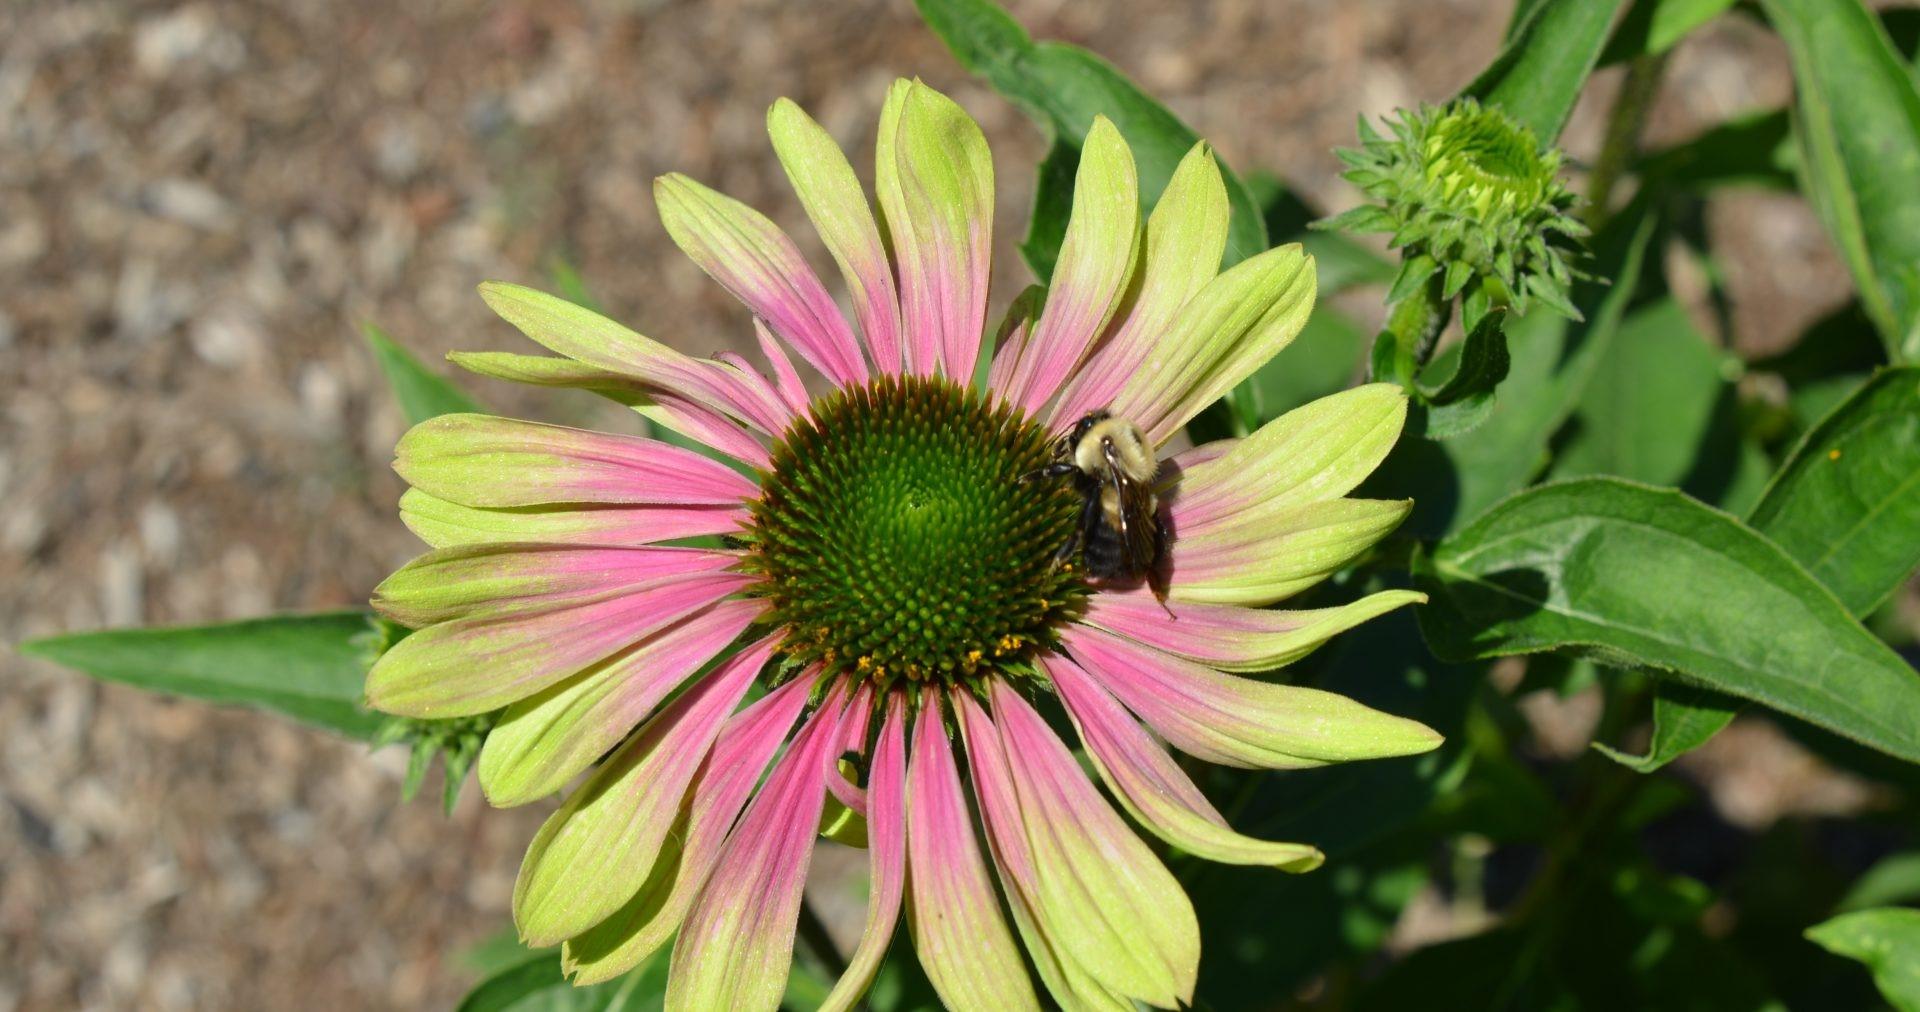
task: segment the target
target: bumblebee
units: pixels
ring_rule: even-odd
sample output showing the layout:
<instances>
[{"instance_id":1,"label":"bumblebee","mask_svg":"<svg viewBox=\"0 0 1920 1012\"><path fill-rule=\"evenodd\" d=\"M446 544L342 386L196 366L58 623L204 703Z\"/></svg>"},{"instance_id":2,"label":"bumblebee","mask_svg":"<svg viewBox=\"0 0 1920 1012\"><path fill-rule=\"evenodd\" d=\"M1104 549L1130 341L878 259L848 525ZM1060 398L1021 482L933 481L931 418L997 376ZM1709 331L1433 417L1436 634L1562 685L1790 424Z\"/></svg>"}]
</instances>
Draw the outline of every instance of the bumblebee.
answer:
<instances>
[{"instance_id":1,"label":"bumblebee","mask_svg":"<svg viewBox=\"0 0 1920 1012\"><path fill-rule=\"evenodd\" d=\"M1165 598L1160 565L1165 539L1153 485L1159 464L1143 431L1134 423L1099 409L1084 416L1054 444L1052 463L1022 476L1023 481L1070 477L1084 501L1075 532L1055 555L1055 563L1067 563L1079 552L1089 575L1096 580L1127 582L1148 579L1158 597Z\"/></svg>"}]
</instances>

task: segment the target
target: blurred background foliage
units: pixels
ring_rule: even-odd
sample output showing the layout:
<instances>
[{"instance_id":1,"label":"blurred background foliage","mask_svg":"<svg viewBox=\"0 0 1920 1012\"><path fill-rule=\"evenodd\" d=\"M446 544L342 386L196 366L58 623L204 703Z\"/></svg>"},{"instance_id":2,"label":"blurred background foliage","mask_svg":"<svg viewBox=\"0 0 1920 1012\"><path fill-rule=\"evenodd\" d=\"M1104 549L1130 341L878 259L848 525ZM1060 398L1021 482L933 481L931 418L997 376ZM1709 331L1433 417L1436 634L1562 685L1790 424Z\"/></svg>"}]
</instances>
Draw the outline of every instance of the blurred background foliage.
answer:
<instances>
[{"instance_id":1,"label":"blurred background foliage","mask_svg":"<svg viewBox=\"0 0 1920 1012\"><path fill-rule=\"evenodd\" d=\"M1321 306L1295 345L1193 425L1194 440L1249 431L1295 405L1354 383L1408 347L1386 309L1410 297L1401 255L1378 238L1308 227L1360 202L1329 149L1358 146L1351 119L1470 96L1559 145L1590 236L1567 314L1537 305L1403 356L1417 423L1365 494L1415 497L1416 514L1394 540L1303 602L1331 604L1386 585L1419 585L1433 603L1368 625L1275 677L1321 685L1442 729L1446 747L1414 759L1272 775L1194 766L1199 782L1243 832L1319 844L1329 864L1302 878L1167 856L1202 915L1201 1008L1920 1008L1920 692L1913 569L1920 556L1920 12L1832 0L1521 0L1516 4L1200 4L1187 11L921 0L807 18L728 3L429 9L325 23L274 8L11 7L0 51L0 121L19 139L0 169L25 184L1 203L0 254L31 283L1 296L7 390L7 633L30 653L142 690L262 708L352 741L413 744L374 755L311 735L101 689L16 660L27 691L9 694L6 834L40 876L0 883L0 931L19 957L0 970L0 1006L439 1004L518 1010L657 1007L663 965L587 990L564 985L555 958L495 933L531 813L487 813L460 788L476 729L397 726L358 707L364 665L398 633L354 611L253 618L266 611L351 606L408 548L381 465L403 423L472 405L579 422L616 417L585 400L452 382L427 353L495 343L467 289L484 275L535 281L664 335L740 331L743 318L664 247L642 187L653 173L685 167L753 203L784 207L756 126L772 96L790 94L858 150L885 80L903 72L952 88L994 138L1003 191L999 242L1044 276L1063 231L1078 146L1094 113L1110 116L1132 144L1148 202L1199 135L1235 170L1230 261L1282 242L1305 242L1321 268ZM787 1006L814 1007L863 905L859 867L826 848ZM899 941L870 1000L876 1010L932 1006L907 946ZM439 755L447 815L395 804ZM244 623L47 636L71 629L240 618ZM1004 294L1032 280L1009 255L995 281ZM343 49L320 54L310 30L345 25Z\"/></svg>"}]
</instances>

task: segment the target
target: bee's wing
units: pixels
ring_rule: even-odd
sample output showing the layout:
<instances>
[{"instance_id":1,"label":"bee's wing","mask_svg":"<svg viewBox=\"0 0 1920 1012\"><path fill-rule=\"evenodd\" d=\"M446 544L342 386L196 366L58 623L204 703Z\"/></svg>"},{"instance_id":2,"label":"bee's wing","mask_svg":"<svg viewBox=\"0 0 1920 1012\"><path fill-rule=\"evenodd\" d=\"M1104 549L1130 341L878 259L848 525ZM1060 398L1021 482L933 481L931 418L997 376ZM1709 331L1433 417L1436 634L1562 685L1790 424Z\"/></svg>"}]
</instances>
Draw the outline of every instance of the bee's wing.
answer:
<instances>
[{"instance_id":1,"label":"bee's wing","mask_svg":"<svg viewBox=\"0 0 1920 1012\"><path fill-rule=\"evenodd\" d=\"M1154 497L1150 489L1133 480L1119 464L1116 450L1109 444L1104 451L1107 461L1107 481L1115 490L1118 503L1117 516L1110 517L1118 531L1128 572L1138 574L1146 572L1154 566L1158 552L1157 536L1158 524L1154 512Z\"/></svg>"}]
</instances>

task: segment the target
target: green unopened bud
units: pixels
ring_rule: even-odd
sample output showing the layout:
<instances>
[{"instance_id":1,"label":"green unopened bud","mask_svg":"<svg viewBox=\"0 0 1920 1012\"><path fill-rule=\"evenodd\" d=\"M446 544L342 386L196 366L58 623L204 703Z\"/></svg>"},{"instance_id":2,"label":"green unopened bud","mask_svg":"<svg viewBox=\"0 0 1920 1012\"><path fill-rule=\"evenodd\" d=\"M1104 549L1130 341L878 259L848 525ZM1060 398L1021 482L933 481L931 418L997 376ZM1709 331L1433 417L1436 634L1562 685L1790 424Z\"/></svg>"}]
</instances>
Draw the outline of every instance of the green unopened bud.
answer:
<instances>
[{"instance_id":1,"label":"green unopened bud","mask_svg":"<svg viewBox=\"0 0 1920 1012\"><path fill-rule=\"evenodd\" d=\"M1570 264L1576 241L1588 231L1571 213L1576 198L1559 180L1563 157L1557 149L1541 147L1532 131L1498 110L1465 98L1441 107L1423 107L1386 122L1392 136L1383 136L1362 119L1359 128L1363 146L1337 152L1350 169L1344 176L1374 201L1316 224L1320 228L1392 234L1392 246L1402 251L1403 265L1390 297L1397 302L1434 284L1439 297L1450 300L1463 292L1487 306L1509 305L1524 314L1534 299L1571 318L1579 318L1568 292L1578 273Z\"/></svg>"}]
</instances>

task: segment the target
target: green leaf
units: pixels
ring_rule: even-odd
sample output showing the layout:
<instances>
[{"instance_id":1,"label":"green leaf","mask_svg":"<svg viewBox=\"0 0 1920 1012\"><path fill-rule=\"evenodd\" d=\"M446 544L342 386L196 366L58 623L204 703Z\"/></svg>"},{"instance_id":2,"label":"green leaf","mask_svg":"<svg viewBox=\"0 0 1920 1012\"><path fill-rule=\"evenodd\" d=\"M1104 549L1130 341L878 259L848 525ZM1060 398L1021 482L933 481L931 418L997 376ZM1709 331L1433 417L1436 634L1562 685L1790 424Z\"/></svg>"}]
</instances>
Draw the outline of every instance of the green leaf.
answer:
<instances>
[{"instance_id":1,"label":"green leaf","mask_svg":"<svg viewBox=\"0 0 1920 1012\"><path fill-rule=\"evenodd\" d=\"M1615 31L1600 59L1603 66L1647 55L1658 55L1669 50L1688 34L1734 6L1736 0L1635 0Z\"/></svg>"},{"instance_id":2,"label":"green leaf","mask_svg":"<svg viewBox=\"0 0 1920 1012\"><path fill-rule=\"evenodd\" d=\"M1678 486L1695 464L1730 367L1729 357L1709 344L1676 301L1664 297L1626 316L1588 383L1549 473L1554 478L1607 474L1657 485Z\"/></svg>"},{"instance_id":3,"label":"green leaf","mask_svg":"<svg viewBox=\"0 0 1920 1012\"><path fill-rule=\"evenodd\" d=\"M1844 914L1806 930L1806 937L1831 952L1861 962L1871 971L1876 985L1888 1002L1902 1012L1920 1012L1920 910L1901 908L1881 908Z\"/></svg>"},{"instance_id":4,"label":"green leaf","mask_svg":"<svg viewBox=\"0 0 1920 1012\"><path fill-rule=\"evenodd\" d=\"M1836 594L1853 614L1862 618L1874 610L1920 565L1920 365L1882 370L1804 436L1776 475L1750 519L1754 527L1769 536Z\"/></svg>"},{"instance_id":5,"label":"green leaf","mask_svg":"<svg viewBox=\"0 0 1920 1012\"><path fill-rule=\"evenodd\" d=\"M1663 681L1656 685L1653 706L1651 739L1645 755L1634 755L1596 741L1592 746L1607 757L1640 773L1651 773L1683 754L1706 743L1730 722L1742 705L1738 699L1683 683Z\"/></svg>"},{"instance_id":6,"label":"green leaf","mask_svg":"<svg viewBox=\"0 0 1920 1012\"><path fill-rule=\"evenodd\" d=\"M1920 900L1920 851L1909 851L1892 855L1881 860L1859 877L1850 887L1835 909L1842 913Z\"/></svg>"},{"instance_id":7,"label":"green leaf","mask_svg":"<svg viewBox=\"0 0 1920 1012\"><path fill-rule=\"evenodd\" d=\"M388 719L361 706L362 689L375 630L366 613L347 611L312 615L284 615L211 626L115 630L48 637L21 644L21 652L57 662L103 680L124 683L140 689L220 703L242 704L264 709L358 739L371 739Z\"/></svg>"},{"instance_id":8,"label":"green leaf","mask_svg":"<svg viewBox=\"0 0 1920 1012\"><path fill-rule=\"evenodd\" d=\"M1771 482L1748 521L1830 589L1856 618L1865 618L1920 565L1920 366L1885 370L1864 384L1803 438ZM1652 744L1646 756L1631 759L1610 748L1603 752L1647 773L1705 742L1730 722L1740 706L1726 697L1665 683L1658 687L1654 706Z\"/></svg>"},{"instance_id":9,"label":"green leaf","mask_svg":"<svg viewBox=\"0 0 1920 1012\"><path fill-rule=\"evenodd\" d=\"M1911 73L1877 19L1857 0L1762 0L1762 6L1787 46L1797 85L1797 130L1803 153L1806 190L1853 274L1869 317L1875 322L1894 362L1920 357L1920 99Z\"/></svg>"},{"instance_id":10,"label":"green leaf","mask_svg":"<svg viewBox=\"0 0 1920 1012\"><path fill-rule=\"evenodd\" d=\"M1672 490L1660 490L1609 478L1589 478L1544 486L1514 495L1415 561L1417 579L1433 600L1419 615L1422 631L1441 658L1482 658L1554 650L1576 650L1616 666L1639 666L1670 673L1690 683L1755 701L1908 761L1920 759L1920 674L1860 625L1841 602L1776 545L1737 520Z\"/></svg>"},{"instance_id":11,"label":"green leaf","mask_svg":"<svg viewBox=\"0 0 1920 1012\"><path fill-rule=\"evenodd\" d=\"M1710 129L1693 139L1649 155L1640 160L1637 172L1650 183L1670 187L1681 187L1700 192L1722 186L1751 186L1782 190L1794 188L1799 162L1788 113L1782 109L1742 115Z\"/></svg>"},{"instance_id":12,"label":"green leaf","mask_svg":"<svg viewBox=\"0 0 1920 1012\"><path fill-rule=\"evenodd\" d=\"M379 366L410 424L415 424L443 414L484 411L479 405L449 380L433 372L375 325L368 324L363 327L363 333Z\"/></svg>"},{"instance_id":13,"label":"green leaf","mask_svg":"<svg viewBox=\"0 0 1920 1012\"><path fill-rule=\"evenodd\" d=\"M1419 434L1431 439L1448 439L1468 432L1485 420L1494 405L1496 388L1508 376L1510 361L1504 330L1505 314L1502 310L1486 313L1461 344L1455 370L1437 392L1420 391L1421 410L1409 418L1409 430L1417 425Z\"/></svg>"},{"instance_id":14,"label":"green leaf","mask_svg":"<svg viewBox=\"0 0 1920 1012\"><path fill-rule=\"evenodd\" d=\"M1034 42L1022 27L991 0L915 0L919 13L966 69L982 77L998 92L1018 105L1050 135L1054 144L1042 168L1035 198L1035 225L1021 251L1040 277L1047 278L1065 224L1059 217L1069 205L1073 172L1065 163L1063 148L1077 153L1096 115L1105 115L1116 125L1131 148L1138 172L1143 210L1153 207L1175 168L1200 137L1107 62L1082 49L1062 43ZM1232 213L1224 265L1229 265L1268 248L1259 210L1245 186L1222 164Z\"/></svg>"},{"instance_id":15,"label":"green leaf","mask_svg":"<svg viewBox=\"0 0 1920 1012\"><path fill-rule=\"evenodd\" d=\"M1624 0L1539 0L1510 31L1508 40L1493 62L1461 94L1501 108L1532 129L1544 146L1556 141L1588 76L1596 64L1607 41L1610 25Z\"/></svg>"},{"instance_id":16,"label":"green leaf","mask_svg":"<svg viewBox=\"0 0 1920 1012\"><path fill-rule=\"evenodd\" d=\"M458 1007L458 1012L654 1012L663 1008L667 982L668 959L661 952L641 966L613 980L585 987L576 987L564 978L557 949L523 950L523 957L491 974L466 995Z\"/></svg>"}]
</instances>

